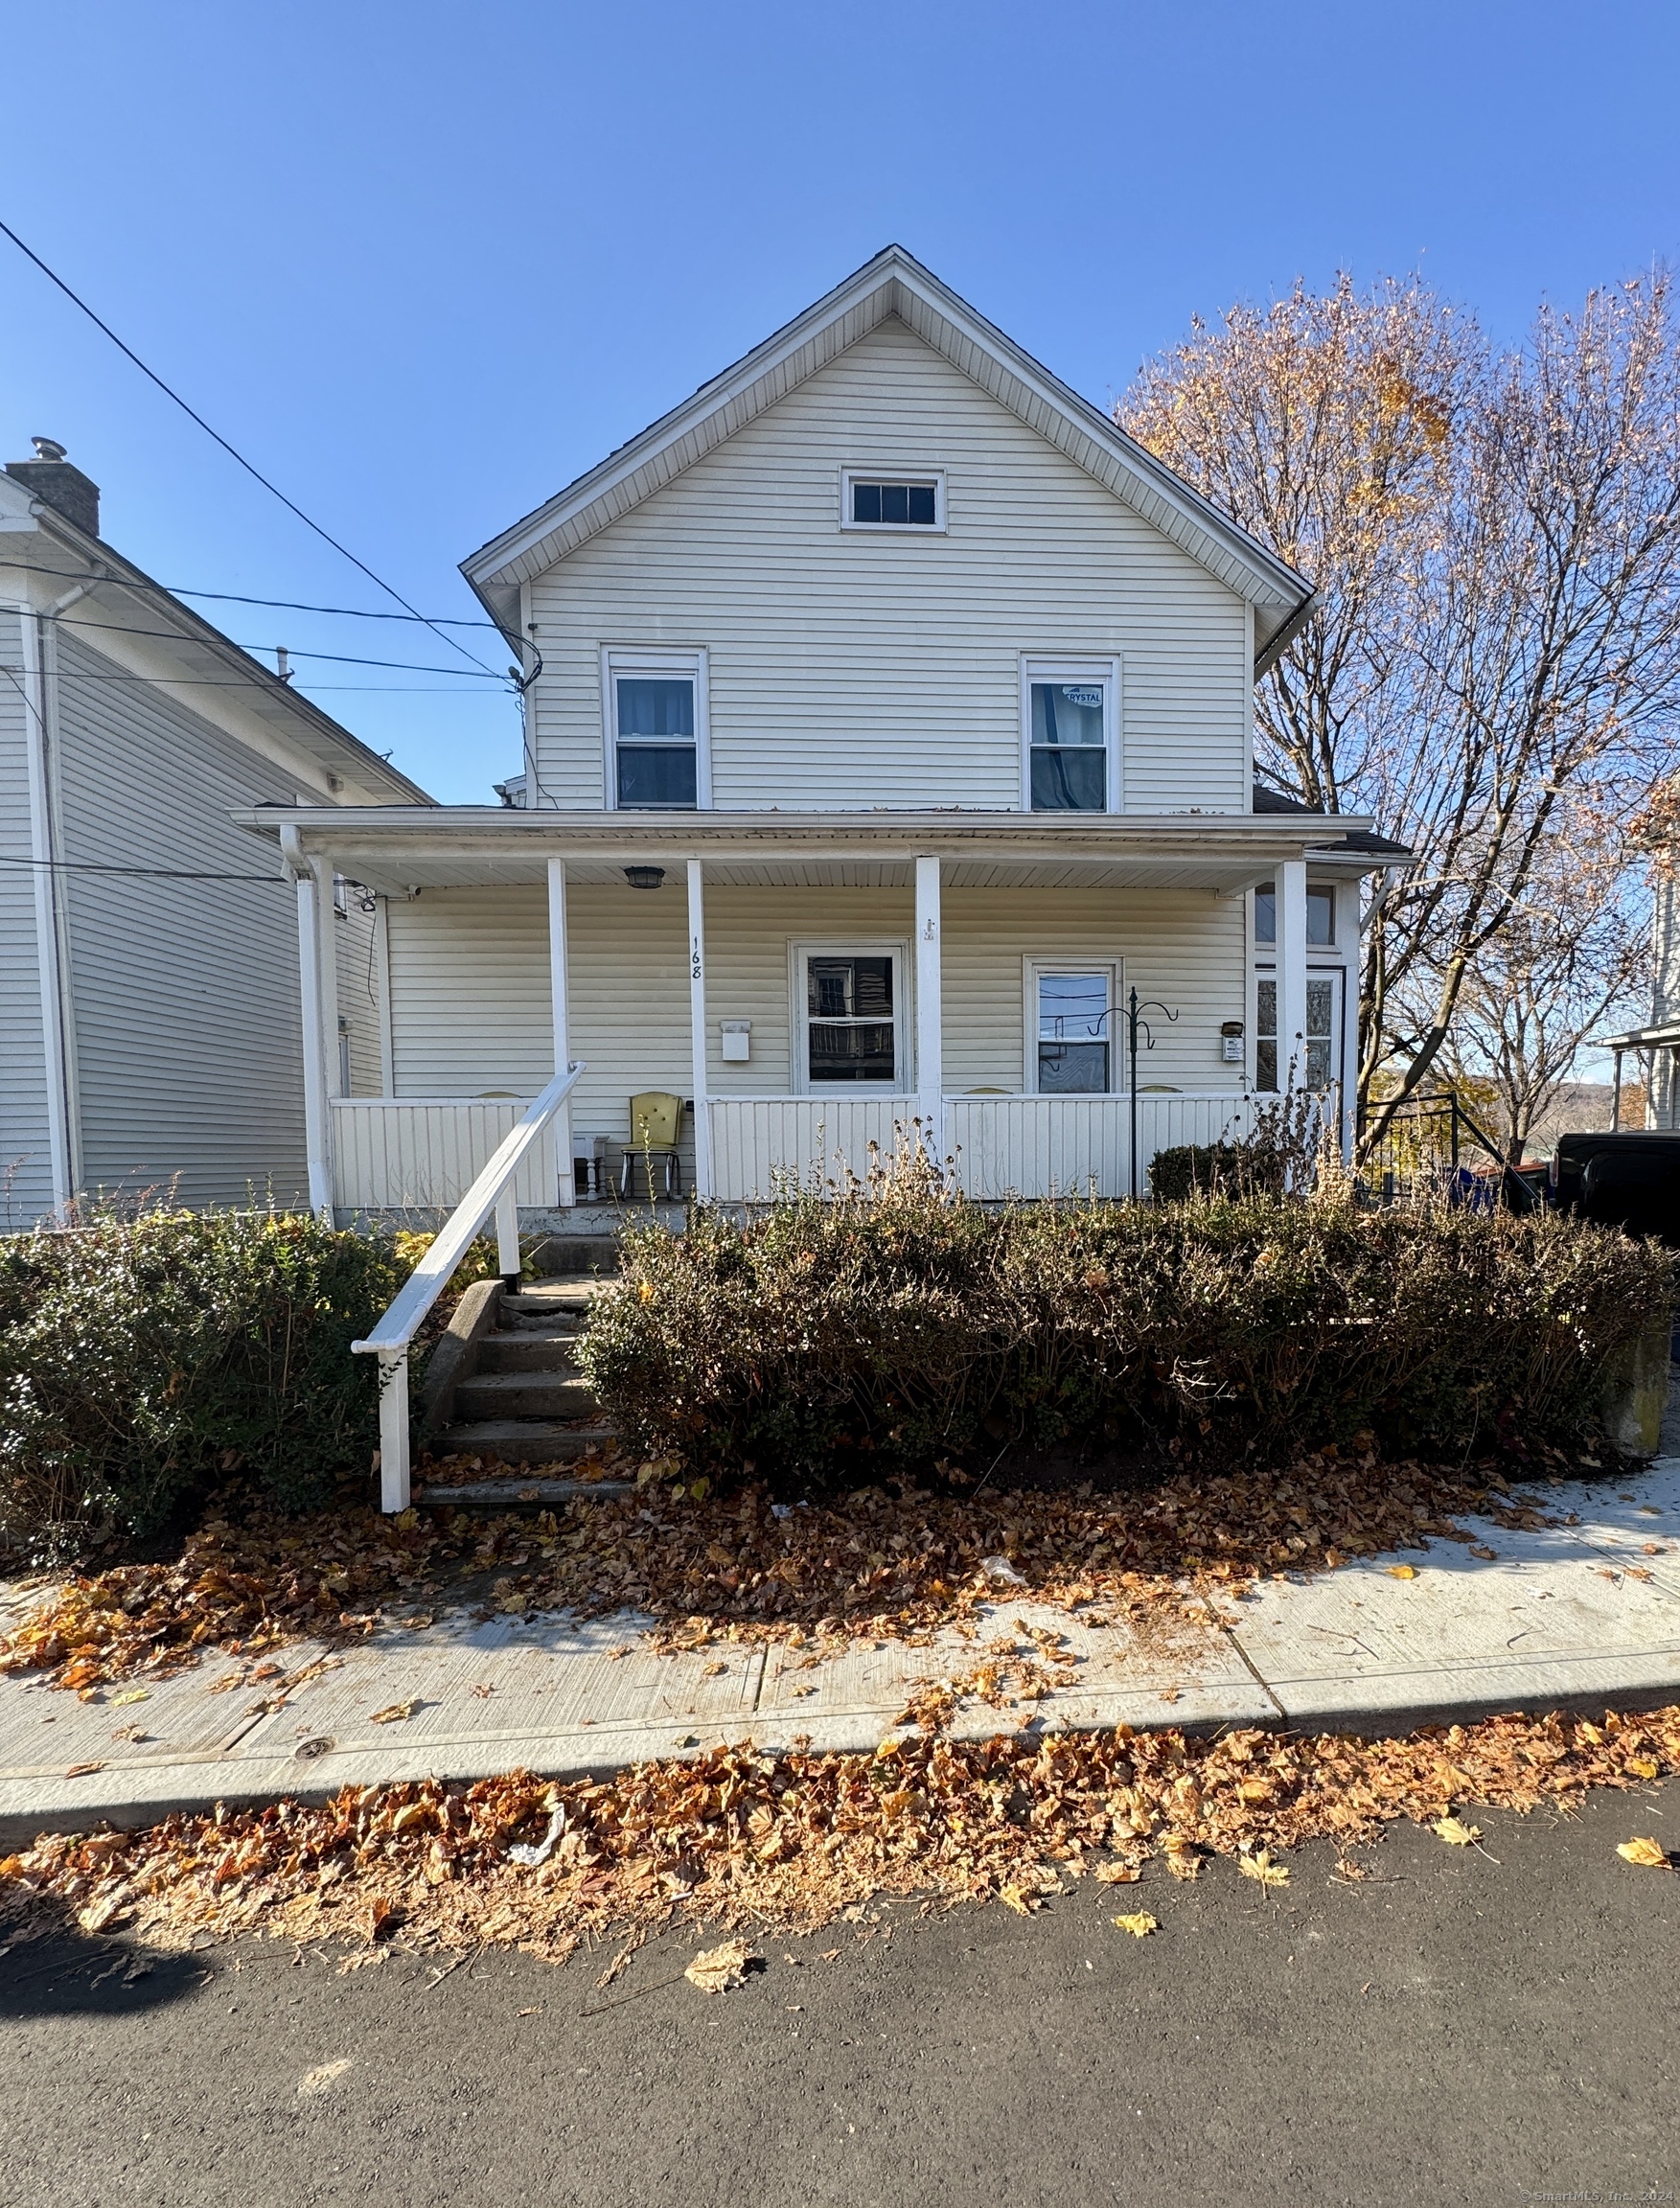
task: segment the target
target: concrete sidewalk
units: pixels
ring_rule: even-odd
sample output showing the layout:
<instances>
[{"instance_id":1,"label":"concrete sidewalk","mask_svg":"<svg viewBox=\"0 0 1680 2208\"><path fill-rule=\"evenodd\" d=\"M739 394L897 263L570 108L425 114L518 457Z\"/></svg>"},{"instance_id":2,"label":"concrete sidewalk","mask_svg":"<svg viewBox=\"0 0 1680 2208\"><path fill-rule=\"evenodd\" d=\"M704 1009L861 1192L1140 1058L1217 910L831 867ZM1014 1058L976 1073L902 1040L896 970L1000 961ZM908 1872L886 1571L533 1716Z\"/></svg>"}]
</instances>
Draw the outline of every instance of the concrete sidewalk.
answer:
<instances>
[{"instance_id":1,"label":"concrete sidewalk","mask_svg":"<svg viewBox=\"0 0 1680 2208\"><path fill-rule=\"evenodd\" d=\"M551 1777L604 1773L635 1761L748 1740L767 1749L873 1750L920 1682L970 1672L999 1634L1036 1656L1016 1622L1060 1636L1068 1681L1036 1700L963 1706L955 1730L978 1736L1034 1721L1042 1730L1170 1724L1203 1731L1248 1724L1386 1734L1503 1711L1680 1702L1680 1457L1666 1457L1620 1488L1546 1487L1548 1510L1579 1513L1578 1526L1519 1532L1477 1526L1491 1561L1447 1541L1299 1581L1264 1581L1231 1606L1235 1622L1135 1633L1001 1594L977 1639L946 1631L931 1647L864 1642L820 1663L782 1644L725 1644L676 1657L655 1654L636 1613L581 1623L561 1613L520 1619L445 1615L424 1631L389 1629L348 1650L298 1644L243 1664L211 1653L196 1668L146 1688L109 1687L92 1703L24 1678L0 1678L0 1847L16 1848L40 1830L147 1823L170 1811L288 1796L317 1802L344 1785L440 1775L470 1779L521 1766ZM374 1714L408 1704L411 1714L378 1724Z\"/></svg>"}]
</instances>

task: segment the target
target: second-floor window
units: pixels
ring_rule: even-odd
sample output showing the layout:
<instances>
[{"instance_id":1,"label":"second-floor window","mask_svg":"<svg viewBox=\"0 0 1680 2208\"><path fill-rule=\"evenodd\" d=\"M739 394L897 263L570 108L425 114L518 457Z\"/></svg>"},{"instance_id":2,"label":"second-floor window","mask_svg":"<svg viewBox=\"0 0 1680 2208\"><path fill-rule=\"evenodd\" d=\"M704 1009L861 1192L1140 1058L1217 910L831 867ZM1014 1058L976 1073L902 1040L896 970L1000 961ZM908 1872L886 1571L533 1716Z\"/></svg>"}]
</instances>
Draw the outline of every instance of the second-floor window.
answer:
<instances>
[{"instance_id":1,"label":"second-floor window","mask_svg":"<svg viewBox=\"0 0 1680 2208\"><path fill-rule=\"evenodd\" d=\"M1051 812L1103 812L1118 810L1118 767L1116 730L1117 669L1115 662L1051 664L1027 660L1024 669L1024 726L1027 809Z\"/></svg>"},{"instance_id":2,"label":"second-floor window","mask_svg":"<svg viewBox=\"0 0 1680 2208\"><path fill-rule=\"evenodd\" d=\"M689 810L710 801L705 786L704 670L699 654L660 659L649 655L608 652L605 669L608 711L610 801L615 809Z\"/></svg>"}]
</instances>

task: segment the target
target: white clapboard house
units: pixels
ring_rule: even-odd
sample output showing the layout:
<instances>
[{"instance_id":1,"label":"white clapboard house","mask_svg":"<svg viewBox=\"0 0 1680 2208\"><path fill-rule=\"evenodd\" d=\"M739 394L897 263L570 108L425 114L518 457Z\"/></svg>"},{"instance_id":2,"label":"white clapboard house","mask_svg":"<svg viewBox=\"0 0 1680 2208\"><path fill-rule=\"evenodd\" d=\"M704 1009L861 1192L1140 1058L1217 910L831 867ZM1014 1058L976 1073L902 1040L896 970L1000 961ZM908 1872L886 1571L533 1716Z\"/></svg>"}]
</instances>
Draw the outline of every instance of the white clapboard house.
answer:
<instances>
[{"instance_id":1,"label":"white clapboard house","mask_svg":"<svg viewBox=\"0 0 1680 2208\"><path fill-rule=\"evenodd\" d=\"M295 902L280 865L233 822L249 808L423 807L426 794L100 538L99 491L53 441L37 438L35 455L0 472L0 1232L62 1220L77 1196L173 1194L190 1205L297 1200L308 1188ZM317 1033L340 1089L380 1080L379 1020L364 982L372 919L329 881L324 931L345 979L330 1027Z\"/></svg>"},{"instance_id":2,"label":"white clapboard house","mask_svg":"<svg viewBox=\"0 0 1680 2208\"><path fill-rule=\"evenodd\" d=\"M972 1195L1125 1194L1159 1147L1239 1130L1278 1081L1350 1093L1362 877L1407 856L1354 817L1325 818L1254 788L1253 686L1304 612L1312 588L896 246L463 564L472 588L524 653L526 767L499 808L346 802L244 811L242 824L281 844L299 884L307 968L332 932L335 879L373 895L380 1051L343 1072L324 987L309 987L311 1181L316 1204L349 1214L450 1204L545 1091L553 1107L512 1183L527 1225L617 1188L637 1137L632 1097L674 1097L680 1187L726 1203L767 1199L783 1175L860 1173L914 1120ZM1139 1052L1135 1162L1125 1010L1136 989L1153 1046Z\"/></svg>"}]
</instances>

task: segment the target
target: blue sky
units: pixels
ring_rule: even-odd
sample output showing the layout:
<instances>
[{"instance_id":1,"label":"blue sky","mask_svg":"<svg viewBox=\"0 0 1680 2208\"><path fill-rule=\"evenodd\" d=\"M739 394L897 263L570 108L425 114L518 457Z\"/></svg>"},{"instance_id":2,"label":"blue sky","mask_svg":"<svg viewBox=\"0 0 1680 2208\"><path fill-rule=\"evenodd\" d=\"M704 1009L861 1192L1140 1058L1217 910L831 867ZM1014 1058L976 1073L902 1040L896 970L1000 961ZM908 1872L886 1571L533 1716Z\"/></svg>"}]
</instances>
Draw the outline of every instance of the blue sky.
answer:
<instances>
[{"instance_id":1,"label":"blue sky","mask_svg":"<svg viewBox=\"0 0 1680 2208\"><path fill-rule=\"evenodd\" d=\"M1543 293L1559 302L1680 250L1680 9L1645 3L1297 7L858 4L828 11L732 4L578 6L194 5L85 0L36 14L10 75L0 211L166 379L304 507L428 613L475 614L455 564L895 239L1092 400L1106 404L1191 318L1348 267L1361 279L1415 267L1515 339ZM386 601L237 470L0 239L0 458L27 457L31 434L56 435L104 488L105 536L166 583L362 608ZM481 801L518 760L514 707L494 682L304 661L305 687L441 797ZM242 642L443 665L453 656L411 626L206 607ZM497 638L460 632L495 670L507 663Z\"/></svg>"}]
</instances>

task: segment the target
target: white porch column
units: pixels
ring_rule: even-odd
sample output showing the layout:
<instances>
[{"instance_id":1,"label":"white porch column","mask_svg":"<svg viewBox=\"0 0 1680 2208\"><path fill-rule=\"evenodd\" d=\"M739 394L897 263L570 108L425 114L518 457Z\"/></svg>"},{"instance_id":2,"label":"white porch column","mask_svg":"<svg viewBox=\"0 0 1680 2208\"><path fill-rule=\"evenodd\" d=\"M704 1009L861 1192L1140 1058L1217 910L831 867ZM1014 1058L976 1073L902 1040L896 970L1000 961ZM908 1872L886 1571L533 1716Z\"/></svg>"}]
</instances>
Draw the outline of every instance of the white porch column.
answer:
<instances>
[{"instance_id":1,"label":"white porch column","mask_svg":"<svg viewBox=\"0 0 1680 2208\"><path fill-rule=\"evenodd\" d=\"M1300 1089L1305 1080L1306 966L1306 869L1304 861L1288 861L1277 869L1277 959L1278 1086L1280 1093Z\"/></svg>"},{"instance_id":2,"label":"white porch column","mask_svg":"<svg viewBox=\"0 0 1680 2208\"><path fill-rule=\"evenodd\" d=\"M328 1096L322 1021L321 951L317 884L311 863L303 856L296 827L287 825L281 829L282 851L294 882L297 907L306 1146L310 1206L312 1212L331 1220L333 1201Z\"/></svg>"},{"instance_id":3,"label":"white porch column","mask_svg":"<svg viewBox=\"0 0 1680 2208\"><path fill-rule=\"evenodd\" d=\"M1351 1165L1357 1131L1357 1105L1359 1064L1359 1003L1363 971L1362 878L1356 877L1338 886L1336 893L1336 939L1345 958L1342 1014L1342 1048L1339 1074L1341 1085L1341 1148L1344 1162Z\"/></svg>"},{"instance_id":4,"label":"white porch column","mask_svg":"<svg viewBox=\"0 0 1680 2208\"><path fill-rule=\"evenodd\" d=\"M708 1083L702 879L702 861L692 857L686 863L688 909L692 1073L695 1152L695 1196L707 1201L713 1193L709 1110L706 1092Z\"/></svg>"},{"instance_id":5,"label":"white porch column","mask_svg":"<svg viewBox=\"0 0 1680 2208\"><path fill-rule=\"evenodd\" d=\"M563 1073L569 1065L565 865L564 859L552 858L547 861L547 896L554 1071ZM571 1132L571 1106L569 1097L555 1116L553 1130L558 1168L558 1202L564 1208L573 1206L576 1200Z\"/></svg>"},{"instance_id":6,"label":"white porch column","mask_svg":"<svg viewBox=\"0 0 1680 2208\"><path fill-rule=\"evenodd\" d=\"M941 862L937 857L919 856L915 862L915 918L917 1108L926 1146L936 1162L942 1162L944 1151L942 1018Z\"/></svg>"},{"instance_id":7,"label":"white porch column","mask_svg":"<svg viewBox=\"0 0 1680 2208\"><path fill-rule=\"evenodd\" d=\"M320 950L321 1022L325 1080L329 1102L346 1092L342 1072L338 1000L338 924L337 894L334 866L317 862L314 870Z\"/></svg>"}]
</instances>

